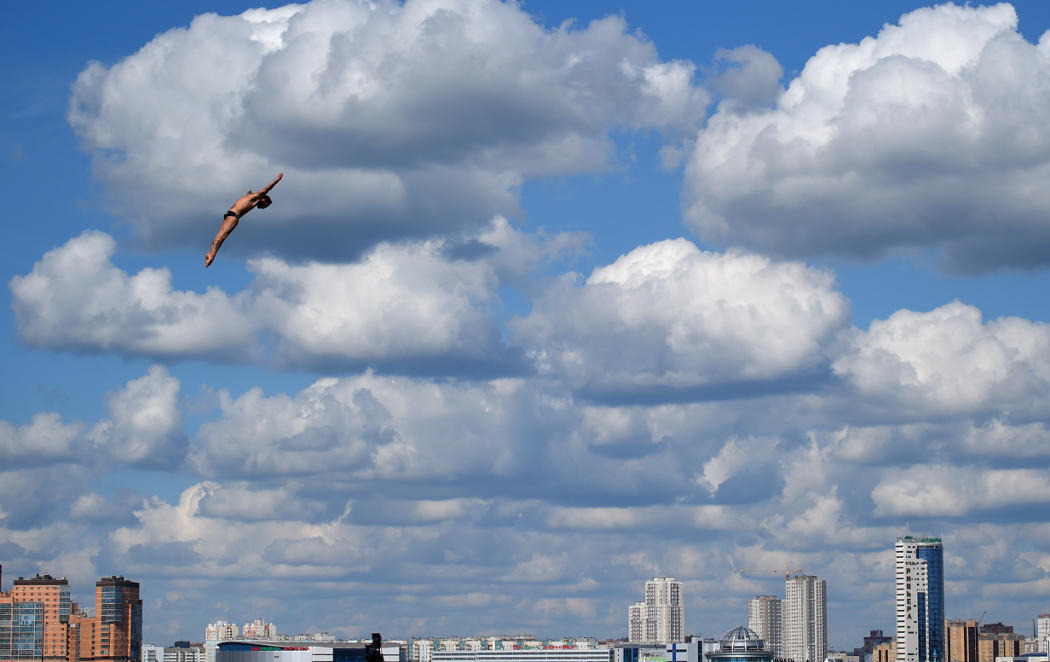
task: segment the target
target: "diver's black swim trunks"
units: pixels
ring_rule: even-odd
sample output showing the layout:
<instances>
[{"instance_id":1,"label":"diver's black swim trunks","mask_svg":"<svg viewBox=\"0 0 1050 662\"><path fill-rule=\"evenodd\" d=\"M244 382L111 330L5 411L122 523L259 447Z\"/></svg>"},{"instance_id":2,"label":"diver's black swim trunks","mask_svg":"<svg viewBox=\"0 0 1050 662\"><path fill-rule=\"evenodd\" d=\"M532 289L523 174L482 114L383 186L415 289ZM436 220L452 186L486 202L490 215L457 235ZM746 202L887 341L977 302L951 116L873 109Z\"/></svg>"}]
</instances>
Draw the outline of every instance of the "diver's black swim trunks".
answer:
<instances>
[{"instance_id":1,"label":"diver's black swim trunks","mask_svg":"<svg viewBox=\"0 0 1050 662\"><path fill-rule=\"evenodd\" d=\"M239 220L240 217L241 216L232 210L228 210L223 216L224 219L229 216L233 216L234 218Z\"/></svg>"}]
</instances>

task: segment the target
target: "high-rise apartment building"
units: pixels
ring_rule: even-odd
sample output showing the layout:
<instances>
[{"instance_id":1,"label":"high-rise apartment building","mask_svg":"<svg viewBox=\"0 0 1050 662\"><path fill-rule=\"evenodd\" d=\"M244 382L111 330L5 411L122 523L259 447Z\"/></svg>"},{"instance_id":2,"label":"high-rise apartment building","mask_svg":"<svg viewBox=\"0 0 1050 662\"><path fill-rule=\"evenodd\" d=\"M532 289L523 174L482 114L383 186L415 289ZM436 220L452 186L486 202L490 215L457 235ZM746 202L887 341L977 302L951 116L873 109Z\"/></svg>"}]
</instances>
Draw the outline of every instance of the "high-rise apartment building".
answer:
<instances>
[{"instance_id":1,"label":"high-rise apartment building","mask_svg":"<svg viewBox=\"0 0 1050 662\"><path fill-rule=\"evenodd\" d=\"M0 660L31 660L38 662L140 662L142 617L141 602L138 598L138 584L119 577L102 578L96 585L96 615L92 617L82 611L77 604L71 601L68 580L39 574L29 579L20 577L14 581L12 589L6 593L0 592Z\"/></svg>"},{"instance_id":2,"label":"high-rise apartment building","mask_svg":"<svg viewBox=\"0 0 1050 662\"><path fill-rule=\"evenodd\" d=\"M775 659L784 657L783 650L783 603L777 596L767 595L761 595L750 599L748 603L748 628L756 633L764 640L766 647L773 655Z\"/></svg>"},{"instance_id":3,"label":"high-rise apartment building","mask_svg":"<svg viewBox=\"0 0 1050 662\"><path fill-rule=\"evenodd\" d=\"M22 606L12 612L11 630L6 629L3 616L0 614L0 647L2 649L5 631L10 633L12 643L19 647L11 649L16 660L28 651L31 629L34 651L39 650L33 657L43 662L65 660L67 656L67 642L66 633L71 607L69 582L66 578L57 579L47 574L39 575L29 579L21 578L16 579L8 595L12 605L17 604ZM14 611L21 612L20 618L14 618ZM34 623L28 630L21 624ZM4 652L0 649L0 659L4 658ZM15 650L21 651L18 655L14 655Z\"/></svg>"},{"instance_id":4,"label":"high-rise apartment building","mask_svg":"<svg viewBox=\"0 0 1050 662\"><path fill-rule=\"evenodd\" d=\"M783 657L799 662L823 662L827 657L827 614L826 581L815 576L807 575L796 575L785 580L785 597L783 603Z\"/></svg>"},{"instance_id":5,"label":"high-rise apartment building","mask_svg":"<svg viewBox=\"0 0 1050 662\"><path fill-rule=\"evenodd\" d=\"M645 602L639 602L629 606L628 611L628 641L634 643L639 643L645 641L646 631L646 606Z\"/></svg>"},{"instance_id":6,"label":"high-rise apartment building","mask_svg":"<svg viewBox=\"0 0 1050 662\"><path fill-rule=\"evenodd\" d=\"M239 638L240 634L239 627L235 624L229 623L224 620L220 620L215 623L208 624L206 628L204 645L206 662L215 662L216 653L219 642Z\"/></svg>"},{"instance_id":7,"label":"high-rise apartment building","mask_svg":"<svg viewBox=\"0 0 1050 662\"><path fill-rule=\"evenodd\" d=\"M650 642L659 643L684 642L684 611L681 601L681 583L672 577L663 578L657 577L645 584L646 608L646 634Z\"/></svg>"},{"instance_id":8,"label":"high-rise apartment building","mask_svg":"<svg viewBox=\"0 0 1050 662\"><path fill-rule=\"evenodd\" d=\"M947 654L947 662L977 662L978 621L974 619L958 620L947 620L945 628L945 650Z\"/></svg>"},{"instance_id":9,"label":"high-rise apartment building","mask_svg":"<svg viewBox=\"0 0 1050 662\"><path fill-rule=\"evenodd\" d=\"M16 601L8 594L0 594L0 660L40 660L43 655L43 603L34 601L28 602Z\"/></svg>"},{"instance_id":10,"label":"high-rise apartment building","mask_svg":"<svg viewBox=\"0 0 1050 662\"><path fill-rule=\"evenodd\" d=\"M140 662L142 639L142 602L139 596L139 584L117 576L103 578L96 582L95 617L90 617L82 613L73 614L70 623L70 647L76 651L76 657L70 656L69 662Z\"/></svg>"},{"instance_id":11,"label":"high-rise apartment building","mask_svg":"<svg viewBox=\"0 0 1050 662\"><path fill-rule=\"evenodd\" d=\"M1036 620L1035 634L1037 639L1037 648L1039 652L1047 653L1050 652L1050 613L1043 613L1038 616Z\"/></svg>"},{"instance_id":12,"label":"high-rise apartment building","mask_svg":"<svg viewBox=\"0 0 1050 662\"><path fill-rule=\"evenodd\" d=\"M219 641L239 638L240 634L239 627L235 624L229 623L224 620L220 620L215 623L208 624L206 627L205 638L206 641Z\"/></svg>"},{"instance_id":13,"label":"high-rise apartment building","mask_svg":"<svg viewBox=\"0 0 1050 662\"><path fill-rule=\"evenodd\" d=\"M241 630L241 638L246 639L275 639L277 636L277 629L275 624L269 623L262 619L255 619L253 622L244 624Z\"/></svg>"},{"instance_id":14,"label":"high-rise apartment building","mask_svg":"<svg viewBox=\"0 0 1050 662\"><path fill-rule=\"evenodd\" d=\"M896 658L898 662L944 662L946 653L945 644L943 554L941 538L919 538L905 536L897 538L895 549L896 601Z\"/></svg>"},{"instance_id":15,"label":"high-rise apartment building","mask_svg":"<svg viewBox=\"0 0 1050 662\"><path fill-rule=\"evenodd\" d=\"M684 642L684 611L681 600L681 583L672 577L656 577L645 583L645 602L628 606L628 633L630 642L649 644Z\"/></svg>"}]
</instances>

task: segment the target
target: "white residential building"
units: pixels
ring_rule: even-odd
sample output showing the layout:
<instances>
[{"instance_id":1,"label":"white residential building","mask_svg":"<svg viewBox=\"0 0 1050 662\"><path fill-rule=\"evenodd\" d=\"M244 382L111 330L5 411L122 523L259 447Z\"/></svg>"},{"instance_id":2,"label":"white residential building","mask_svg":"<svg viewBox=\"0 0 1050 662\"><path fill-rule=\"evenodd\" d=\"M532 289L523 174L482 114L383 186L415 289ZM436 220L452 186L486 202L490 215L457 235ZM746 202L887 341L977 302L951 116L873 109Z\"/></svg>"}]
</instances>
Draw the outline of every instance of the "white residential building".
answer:
<instances>
[{"instance_id":1,"label":"white residential building","mask_svg":"<svg viewBox=\"0 0 1050 662\"><path fill-rule=\"evenodd\" d=\"M769 595L763 595L752 598L748 603L748 628L760 636L765 642L766 648L774 654L774 658L783 658L783 603L777 596Z\"/></svg>"},{"instance_id":2,"label":"white residential building","mask_svg":"<svg viewBox=\"0 0 1050 662\"><path fill-rule=\"evenodd\" d=\"M645 640L646 622L645 624L646 606L645 602L639 602L629 606L628 611L628 641L632 643L640 643Z\"/></svg>"},{"instance_id":3,"label":"white residential building","mask_svg":"<svg viewBox=\"0 0 1050 662\"><path fill-rule=\"evenodd\" d=\"M817 577L808 575L796 575L785 580L785 597L783 603L782 639L783 657L799 662L823 662L827 656L827 616L826 581Z\"/></svg>"},{"instance_id":4,"label":"white residential building","mask_svg":"<svg viewBox=\"0 0 1050 662\"><path fill-rule=\"evenodd\" d=\"M205 647L199 644L177 647L173 646L163 647L152 644L143 644L141 651L141 662L206 662L207 657Z\"/></svg>"},{"instance_id":5,"label":"white residential building","mask_svg":"<svg viewBox=\"0 0 1050 662\"><path fill-rule=\"evenodd\" d=\"M329 642L335 639L330 633L324 632L312 632L310 633L300 633L293 635L284 635L278 634L273 637L274 640L279 641L314 642Z\"/></svg>"},{"instance_id":6,"label":"white residential building","mask_svg":"<svg viewBox=\"0 0 1050 662\"><path fill-rule=\"evenodd\" d=\"M1045 653L1050 653L1050 613L1043 613L1038 616L1036 620L1036 627L1037 651Z\"/></svg>"},{"instance_id":7,"label":"white residential building","mask_svg":"<svg viewBox=\"0 0 1050 662\"><path fill-rule=\"evenodd\" d=\"M604 646L596 646L592 648L579 648L575 646L550 647L490 650L459 650L455 651L437 650L432 651L432 662L609 662L610 656L609 649Z\"/></svg>"},{"instance_id":8,"label":"white residential building","mask_svg":"<svg viewBox=\"0 0 1050 662\"><path fill-rule=\"evenodd\" d=\"M221 620L206 626L205 641L218 641L235 639L240 636L240 631L237 625Z\"/></svg>"},{"instance_id":9,"label":"white residential building","mask_svg":"<svg viewBox=\"0 0 1050 662\"><path fill-rule=\"evenodd\" d=\"M653 644L683 642L685 629L684 614L681 597L681 583L672 577L656 577L645 583L645 602L628 606L628 638L631 643ZM638 624L639 610L642 616L640 628Z\"/></svg>"},{"instance_id":10,"label":"white residential building","mask_svg":"<svg viewBox=\"0 0 1050 662\"><path fill-rule=\"evenodd\" d=\"M236 639L240 637L240 630L236 624L229 623L224 620L220 620L206 626L205 640L204 644L205 656L206 662L215 662L218 645L219 642L223 641Z\"/></svg>"},{"instance_id":11,"label":"white residential building","mask_svg":"<svg viewBox=\"0 0 1050 662\"><path fill-rule=\"evenodd\" d=\"M500 636L460 638L412 638L405 644L412 662L435 662L440 659L444 661L448 658L437 653L454 653L459 654L510 651L514 652L529 651L556 651L575 650L582 651L609 650L599 645L593 638L574 638L538 640L530 635L506 635Z\"/></svg>"},{"instance_id":12,"label":"white residential building","mask_svg":"<svg viewBox=\"0 0 1050 662\"><path fill-rule=\"evenodd\" d=\"M255 619L253 622L244 624L241 630L241 639L259 639L272 640L277 638L277 627L272 623L268 623L261 619Z\"/></svg>"},{"instance_id":13,"label":"white residential building","mask_svg":"<svg viewBox=\"0 0 1050 662\"><path fill-rule=\"evenodd\" d=\"M198 644L185 647L164 647L163 662L206 662L206 653L203 645Z\"/></svg>"},{"instance_id":14,"label":"white residential building","mask_svg":"<svg viewBox=\"0 0 1050 662\"><path fill-rule=\"evenodd\" d=\"M409 651L410 659L416 662L431 662L432 653L434 649L433 640L428 638L421 638L419 639L411 639L409 643Z\"/></svg>"}]
</instances>

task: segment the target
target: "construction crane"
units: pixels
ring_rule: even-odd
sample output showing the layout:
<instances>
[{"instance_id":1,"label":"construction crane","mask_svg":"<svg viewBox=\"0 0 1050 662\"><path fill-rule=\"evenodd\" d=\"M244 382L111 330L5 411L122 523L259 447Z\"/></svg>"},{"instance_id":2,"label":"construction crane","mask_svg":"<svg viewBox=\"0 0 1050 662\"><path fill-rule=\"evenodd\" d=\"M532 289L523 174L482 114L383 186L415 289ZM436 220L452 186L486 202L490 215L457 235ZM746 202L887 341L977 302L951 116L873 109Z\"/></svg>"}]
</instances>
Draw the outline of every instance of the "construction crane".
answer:
<instances>
[{"instance_id":1,"label":"construction crane","mask_svg":"<svg viewBox=\"0 0 1050 662\"><path fill-rule=\"evenodd\" d=\"M789 579L791 573L804 574L803 569L790 569L789 563L785 563L785 567L784 570L765 569L747 569L749 568L740 569L734 568L733 572L750 573L769 573L778 574L782 572L784 573L785 582Z\"/></svg>"}]
</instances>

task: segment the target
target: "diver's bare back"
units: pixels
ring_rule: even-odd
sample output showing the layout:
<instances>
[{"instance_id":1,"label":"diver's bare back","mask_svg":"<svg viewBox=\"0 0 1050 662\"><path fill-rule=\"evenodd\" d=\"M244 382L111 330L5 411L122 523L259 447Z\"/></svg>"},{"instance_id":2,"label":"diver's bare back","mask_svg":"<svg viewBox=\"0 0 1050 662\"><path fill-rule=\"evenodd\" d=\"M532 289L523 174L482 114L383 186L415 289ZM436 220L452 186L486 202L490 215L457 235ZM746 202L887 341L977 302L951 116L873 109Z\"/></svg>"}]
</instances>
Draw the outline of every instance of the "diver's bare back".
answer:
<instances>
[{"instance_id":1,"label":"diver's bare back","mask_svg":"<svg viewBox=\"0 0 1050 662\"><path fill-rule=\"evenodd\" d=\"M250 191L236 200L224 215L219 231L213 240L210 250L205 256L205 265L206 269L213 262L218 251L225 240L238 224L240 218L254 208L264 209L273 203L268 193L283 177L283 173L279 173L273 181L257 192Z\"/></svg>"}]
</instances>

